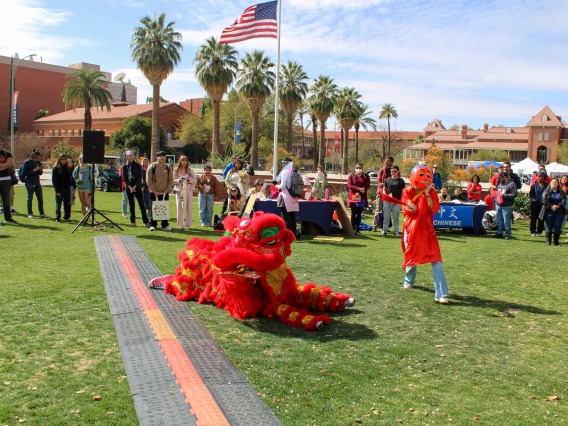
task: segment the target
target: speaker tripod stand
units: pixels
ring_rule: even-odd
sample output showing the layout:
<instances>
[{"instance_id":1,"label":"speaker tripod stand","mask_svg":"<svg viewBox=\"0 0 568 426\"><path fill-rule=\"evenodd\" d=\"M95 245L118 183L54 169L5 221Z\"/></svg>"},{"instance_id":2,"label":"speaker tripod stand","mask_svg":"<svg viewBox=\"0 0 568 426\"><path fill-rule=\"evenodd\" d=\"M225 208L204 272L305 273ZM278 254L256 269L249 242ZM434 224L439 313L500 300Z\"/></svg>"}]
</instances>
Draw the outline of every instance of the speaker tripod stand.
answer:
<instances>
[{"instance_id":1,"label":"speaker tripod stand","mask_svg":"<svg viewBox=\"0 0 568 426\"><path fill-rule=\"evenodd\" d=\"M95 209L95 165L90 163L91 171L91 208L85 215L72 231L73 234L80 226L84 226L90 222L90 226L94 228L95 226L104 224L108 222L120 230L123 231L121 227L106 216L100 211ZM103 217L105 220L101 222L95 222L95 214L96 213Z\"/></svg>"}]
</instances>

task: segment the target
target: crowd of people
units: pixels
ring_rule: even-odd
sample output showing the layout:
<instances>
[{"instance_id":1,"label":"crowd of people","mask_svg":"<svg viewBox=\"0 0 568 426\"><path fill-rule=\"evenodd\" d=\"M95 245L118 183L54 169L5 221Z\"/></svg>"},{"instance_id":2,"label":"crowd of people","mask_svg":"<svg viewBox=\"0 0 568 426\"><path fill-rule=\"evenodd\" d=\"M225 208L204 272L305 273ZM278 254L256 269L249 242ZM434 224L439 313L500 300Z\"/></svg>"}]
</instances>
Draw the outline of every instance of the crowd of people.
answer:
<instances>
[{"instance_id":1,"label":"crowd of people","mask_svg":"<svg viewBox=\"0 0 568 426\"><path fill-rule=\"evenodd\" d=\"M179 230L189 230L193 222L193 199L197 195L200 225L204 227L214 225L214 203L220 192L220 179L213 175L211 165L206 165L201 176L192 168L187 157L182 155L173 167L166 162L166 154L162 151L157 153L155 162L151 163L147 158L137 161L132 151L126 151L124 164L120 167L123 217L130 219L130 226L136 226L136 204L142 221L152 232L158 228L158 221L152 217L152 204L157 201L168 201L170 193L175 194L177 226ZM227 191L221 211L221 220L225 214L236 215L241 214L251 196L261 200L274 198L287 225L299 238L296 228L296 214L299 210L298 197L291 194L291 180L296 169L292 160L288 158L282 163L282 169L273 183L258 179L250 186L254 170L243 162L238 155L224 168L223 179ZM513 204L521 188L521 179L511 168L510 162L504 162L490 180L488 194L482 199L482 188L479 175L474 174L465 188L457 186L451 195L448 185L444 185L437 164L433 165L431 186L437 193L439 202L468 203L485 203L494 214L497 223L495 238L512 239ZM558 245L566 223L568 208L568 175L551 179L547 174L544 166L540 166L530 180L530 218L529 229L531 236L538 237L544 233L548 245ZM55 221L70 222L71 208L78 197L83 217L92 207L92 197L98 170L80 158L77 165L63 153L58 158L52 170L52 180L55 196ZM25 185L27 192L27 218L48 218L44 209L44 195L40 180L43 170L39 152L34 150L22 164L20 171L16 173L11 153L3 148L0 152L0 196L4 218L7 223L16 223L12 215L16 213L13 202L14 184L18 177ZM386 156L383 167L378 171L373 231L380 230L382 237L390 233L399 238L402 193L406 185L392 156ZM363 211L369 207L371 180L360 162L347 177L347 205L351 211L351 223L355 234L360 234L362 227L361 219ZM312 182L299 169L304 181L303 194L310 198L328 199L330 190L325 171L320 165ZM160 220L161 230L172 231L169 220ZM38 215L33 215L34 196L37 204Z\"/></svg>"}]
</instances>

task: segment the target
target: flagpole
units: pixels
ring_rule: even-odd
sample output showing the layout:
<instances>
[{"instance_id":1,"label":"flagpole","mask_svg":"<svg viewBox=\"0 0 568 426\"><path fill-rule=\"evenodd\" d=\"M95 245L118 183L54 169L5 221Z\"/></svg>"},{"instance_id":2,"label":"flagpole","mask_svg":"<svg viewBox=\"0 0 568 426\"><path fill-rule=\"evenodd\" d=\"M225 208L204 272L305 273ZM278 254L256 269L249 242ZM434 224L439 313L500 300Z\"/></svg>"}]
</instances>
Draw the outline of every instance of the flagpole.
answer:
<instances>
[{"instance_id":1,"label":"flagpole","mask_svg":"<svg viewBox=\"0 0 568 426\"><path fill-rule=\"evenodd\" d=\"M279 102L280 58L280 46L281 22L281 0L277 0L278 9L277 16L277 21L278 25L277 30L277 42L278 46L277 51L276 76L275 106L275 114L274 135L273 158L273 168L272 166L273 174L273 179L275 179L278 174L278 160L277 156L278 152L278 134L279 112Z\"/></svg>"}]
</instances>

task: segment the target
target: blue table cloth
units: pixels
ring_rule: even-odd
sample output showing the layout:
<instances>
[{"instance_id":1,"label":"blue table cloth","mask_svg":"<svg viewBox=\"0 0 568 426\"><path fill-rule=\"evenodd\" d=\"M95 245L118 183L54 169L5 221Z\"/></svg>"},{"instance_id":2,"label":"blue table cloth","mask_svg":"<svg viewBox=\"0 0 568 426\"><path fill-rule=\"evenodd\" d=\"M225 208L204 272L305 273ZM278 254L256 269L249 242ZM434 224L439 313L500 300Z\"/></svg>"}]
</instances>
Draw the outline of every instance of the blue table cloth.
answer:
<instances>
[{"instance_id":1,"label":"blue table cloth","mask_svg":"<svg viewBox=\"0 0 568 426\"><path fill-rule=\"evenodd\" d=\"M297 220L301 222L310 222L319 226L324 234L329 235L330 231L330 227L333 217L333 213L338 203L335 201L313 201L299 200L299 206L300 210L297 216ZM280 210L276 204L276 200L257 200L254 205L254 211L262 211L266 213L272 213L280 215Z\"/></svg>"}]
</instances>

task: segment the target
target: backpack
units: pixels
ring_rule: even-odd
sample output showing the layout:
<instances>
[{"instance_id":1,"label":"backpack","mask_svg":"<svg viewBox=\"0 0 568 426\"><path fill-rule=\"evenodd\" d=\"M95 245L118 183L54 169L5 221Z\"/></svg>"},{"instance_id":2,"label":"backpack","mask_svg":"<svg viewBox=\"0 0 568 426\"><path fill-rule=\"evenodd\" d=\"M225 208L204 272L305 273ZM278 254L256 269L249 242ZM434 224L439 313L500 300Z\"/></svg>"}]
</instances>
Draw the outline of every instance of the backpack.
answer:
<instances>
[{"instance_id":1,"label":"backpack","mask_svg":"<svg viewBox=\"0 0 568 426\"><path fill-rule=\"evenodd\" d=\"M25 178L23 172L24 165L25 161L24 161L20 167L17 172L18 177L21 182L24 182L25 180Z\"/></svg>"},{"instance_id":2,"label":"backpack","mask_svg":"<svg viewBox=\"0 0 568 426\"><path fill-rule=\"evenodd\" d=\"M301 175L297 171L293 170L292 172L290 181L287 187L287 189L291 196L297 198L303 195L304 185L303 179Z\"/></svg>"}]
</instances>

